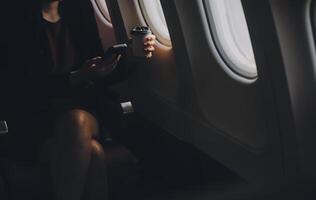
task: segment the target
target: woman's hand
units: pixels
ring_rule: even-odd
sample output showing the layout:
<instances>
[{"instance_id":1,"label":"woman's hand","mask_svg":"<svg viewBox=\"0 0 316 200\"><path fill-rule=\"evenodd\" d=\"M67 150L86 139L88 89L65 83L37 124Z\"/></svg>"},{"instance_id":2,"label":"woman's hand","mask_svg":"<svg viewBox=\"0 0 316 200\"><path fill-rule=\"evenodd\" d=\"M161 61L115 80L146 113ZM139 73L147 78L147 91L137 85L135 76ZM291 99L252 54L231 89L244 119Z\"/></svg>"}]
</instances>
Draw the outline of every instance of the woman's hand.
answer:
<instances>
[{"instance_id":1,"label":"woman's hand","mask_svg":"<svg viewBox=\"0 0 316 200\"><path fill-rule=\"evenodd\" d=\"M113 55L113 56L109 58L103 59L100 56L87 60L81 68L75 71L71 72L70 79L71 83L75 84L79 83L83 81L93 81L98 80L105 77L113 71L118 63L121 57L121 55Z\"/></svg>"},{"instance_id":2,"label":"woman's hand","mask_svg":"<svg viewBox=\"0 0 316 200\"><path fill-rule=\"evenodd\" d=\"M152 56L152 54L155 50L156 40L156 36L152 34L149 34L149 35L145 37L144 47L145 55L147 58L151 58Z\"/></svg>"}]
</instances>

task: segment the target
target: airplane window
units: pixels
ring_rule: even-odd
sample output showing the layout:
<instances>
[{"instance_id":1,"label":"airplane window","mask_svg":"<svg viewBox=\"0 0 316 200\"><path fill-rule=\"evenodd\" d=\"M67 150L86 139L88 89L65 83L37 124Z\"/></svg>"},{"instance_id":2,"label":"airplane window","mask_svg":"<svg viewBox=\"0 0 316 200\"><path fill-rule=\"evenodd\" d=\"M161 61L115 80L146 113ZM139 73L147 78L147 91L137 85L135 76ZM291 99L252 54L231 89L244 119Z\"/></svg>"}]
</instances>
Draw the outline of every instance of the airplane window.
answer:
<instances>
[{"instance_id":1,"label":"airplane window","mask_svg":"<svg viewBox=\"0 0 316 200\"><path fill-rule=\"evenodd\" d=\"M110 16L105 0L95 0L95 2L98 8L105 19L110 23L111 23L111 19Z\"/></svg>"},{"instance_id":2,"label":"airplane window","mask_svg":"<svg viewBox=\"0 0 316 200\"><path fill-rule=\"evenodd\" d=\"M257 68L248 28L244 12L242 5L241 0L205 0L206 7L209 17L210 25L214 41L217 48L222 57L231 70L238 74L247 78L253 79L257 77Z\"/></svg>"},{"instance_id":3,"label":"airplane window","mask_svg":"<svg viewBox=\"0 0 316 200\"><path fill-rule=\"evenodd\" d=\"M158 41L167 46L171 46L171 42L169 33L163 11L160 1L161 0L139 0L139 4L146 22L153 32L157 37Z\"/></svg>"}]
</instances>

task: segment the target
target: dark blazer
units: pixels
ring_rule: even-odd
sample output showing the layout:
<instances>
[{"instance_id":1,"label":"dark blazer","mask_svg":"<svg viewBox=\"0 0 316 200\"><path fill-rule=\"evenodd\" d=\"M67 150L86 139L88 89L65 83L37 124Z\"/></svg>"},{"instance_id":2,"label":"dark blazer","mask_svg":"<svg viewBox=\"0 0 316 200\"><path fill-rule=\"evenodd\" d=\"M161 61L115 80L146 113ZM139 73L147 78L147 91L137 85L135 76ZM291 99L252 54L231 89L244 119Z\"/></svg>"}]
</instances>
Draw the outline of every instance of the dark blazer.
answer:
<instances>
[{"instance_id":1,"label":"dark blazer","mask_svg":"<svg viewBox=\"0 0 316 200\"><path fill-rule=\"evenodd\" d=\"M1 42L0 87L2 93L0 97L0 119L9 116L18 116L27 117L28 113L33 113L37 110L47 109L47 100L56 96L75 95L78 88L71 88L68 79L68 74L52 74L50 70L52 65L51 55L47 37L41 25L42 21L41 8L36 0L33 3L23 0L18 5L16 0L13 5L6 7L10 11L5 14L3 24L5 28L0 37ZM63 19L67 26L76 51L77 59L74 67L80 67L84 61L98 55L102 55L103 51L96 24L93 9L89 0L64 0L61 4L60 11Z\"/></svg>"}]
</instances>

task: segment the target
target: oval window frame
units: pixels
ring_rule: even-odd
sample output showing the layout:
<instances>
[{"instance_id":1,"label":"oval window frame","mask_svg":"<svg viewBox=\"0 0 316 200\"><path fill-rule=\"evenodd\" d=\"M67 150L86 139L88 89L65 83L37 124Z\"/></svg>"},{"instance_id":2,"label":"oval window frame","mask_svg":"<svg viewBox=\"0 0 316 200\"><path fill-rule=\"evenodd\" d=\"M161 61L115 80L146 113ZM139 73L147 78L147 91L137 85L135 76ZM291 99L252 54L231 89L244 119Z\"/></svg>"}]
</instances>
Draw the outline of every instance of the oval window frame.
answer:
<instances>
[{"instance_id":1,"label":"oval window frame","mask_svg":"<svg viewBox=\"0 0 316 200\"><path fill-rule=\"evenodd\" d=\"M105 0L92 0L100 14L102 15L104 20L105 20L106 24L112 27L111 17ZM103 2L105 3L102 3Z\"/></svg>"},{"instance_id":2,"label":"oval window frame","mask_svg":"<svg viewBox=\"0 0 316 200\"><path fill-rule=\"evenodd\" d=\"M222 62L219 62L220 65L225 68L224 70L228 69L234 74L239 77L250 81L254 81L258 79L258 74L256 62L255 58L254 56L255 67L253 68L246 65L246 67L240 62L239 61L237 65L234 61L238 60L234 55L235 59L232 59L232 56L228 55L226 50L227 49L223 47L223 44L218 33L217 27L215 24L215 19L212 10L211 0L203 0L203 4L206 15L207 16L208 24L211 35L212 42L214 45L218 55L220 56ZM253 47L251 40L248 25L246 21L247 29L247 31L249 35L250 42L253 54L254 54ZM242 65L243 67L239 66Z\"/></svg>"},{"instance_id":3,"label":"oval window frame","mask_svg":"<svg viewBox=\"0 0 316 200\"><path fill-rule=\"evenodd\" d=\"M144 21L146 25L150 27L152 31L156 36L159 43L166 47L172 47L172 44L168 28L166 23L166 19L164 15L163 16L160 14L158 6L161 6L160 0L158 0L159 3L160 4L155 6L156 12L151 12L149 13L147 8L150 7L147 3L148 3L148 0L137 0L138 5L141 13L142 19ZM157 23L154 22L153 18L157 18L158 15L160 27L157 27ZM163 32L161 32L161 30L166 30ZM153 17L154 14L157 17ZM163 10L162 8L162 12L163 14ZM163 27L160 26L163 25Z\"/></svg>"}]
</instances>

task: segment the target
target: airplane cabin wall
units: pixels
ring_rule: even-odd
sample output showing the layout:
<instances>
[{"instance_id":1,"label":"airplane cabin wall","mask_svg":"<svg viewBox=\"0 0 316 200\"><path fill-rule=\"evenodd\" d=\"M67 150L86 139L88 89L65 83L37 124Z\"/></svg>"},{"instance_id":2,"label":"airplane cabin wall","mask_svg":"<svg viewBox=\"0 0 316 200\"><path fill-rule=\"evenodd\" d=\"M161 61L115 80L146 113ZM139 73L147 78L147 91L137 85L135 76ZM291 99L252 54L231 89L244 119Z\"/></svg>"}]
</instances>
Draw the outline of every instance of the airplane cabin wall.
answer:
<instances>
[{"instance_id":1,"label":"airplane cabin wall","mask_svg":"<svg viewBox=\"0 0 316 200\"><path fill-rule=\"evenodd\" d=\"M95 18L97 23L99 34L104 50L105 50L110 47L116 43L115 34L114 32L112 23L106 19L102 13L101 12L99 6L96 1L97 0L90 0L95 12Z\"/></svg>"},{"instance_id":2,"label":"airplane cabin wall","mask_svg":"<svg viewBox=\"0 0 316 200\"><path fill-rule=\"evenodd\" d=\"M218 53L211 34L203 1L161 0L171 39L172 47L166 46L158 41L154 57L148 60L142 59L134 60L139 67L137 73L133 74L129 81L136 110L144 117L152 121L175 136L192 144L244 178L251 183L260 184L267 186L279 185L287 181L289 177L297 175L298 159L302 167L306 174L312 173L314 165L308 165L314 162L313 138L311 130L315 130L313 109L308 109L315 98L314 78L315 74L314 68L307 69L299 66L314 66L314 49L308 48L311 41L311 28L306 28L306 3L311 1L294 1L290 3L285 0L258 1L246 0L242 1L249 27L258 69L258 78L250 80L236 74L227 67ZM146 25L146 21L143 17L137 0L118 0L114 6L114 2L110 2L112 11L116 16L120 11L123 17L114 26L117 38L131 38L129 32L134 26ZM105 35L106 31L101 29L101 34ZM289 26L293 23L298 26Z\"/></svg>"},{"instance_id":3,"label":"airplane cabin wall","mask_svg":"<svg viewBox=\"0 0 316 200\"><path fill-rule=\"evenodd\" d=\"M228 72L218 61L218 55L214 55L214 46L210 40L211 35L208 27L207 20L202 1L161 0L167 21L172 43L172 49L158 43L154 57L149 60L138 60L139 68L138 72L131 77L130 84L132 88L136 110L144 116L177 137L191 143L249 181L264 184L279 183L282 175L280 159L281 154L279 136L268 132L266 116L260 91L259 80L246 80ZM118 2L127 34L128 36L131 28L137 25L147 25L139 14L139 8L138 1L120 0Z\"/></svg>"},{"instance_id":4,"label":"airplane cabin wall","mask_svg":"<svg viewBox=\"0 0 316 200\"><path fill-rule=\"evenodd\" d=\"M315 144L316 138L315 134L316 126L315 119L316 121L316 90L315 86L316 70L316 61L315 56L316 54L314 32L313 27L316 27L311 23L316 23L313 18L316 6L315 1L309 0L296 0L292 1L280 0L272 0L271 4L273 11L273 15L275 20L284 62L286 67L286 75L288 79L289 89L291 97L292 107L295 118L295 123L296 133L295 138L297 149L296 157L299 163L296 170L299 174L301 179L314 181L316 177L315 167L316 169L316 151Z\"/></svg>"}]
</instances>

